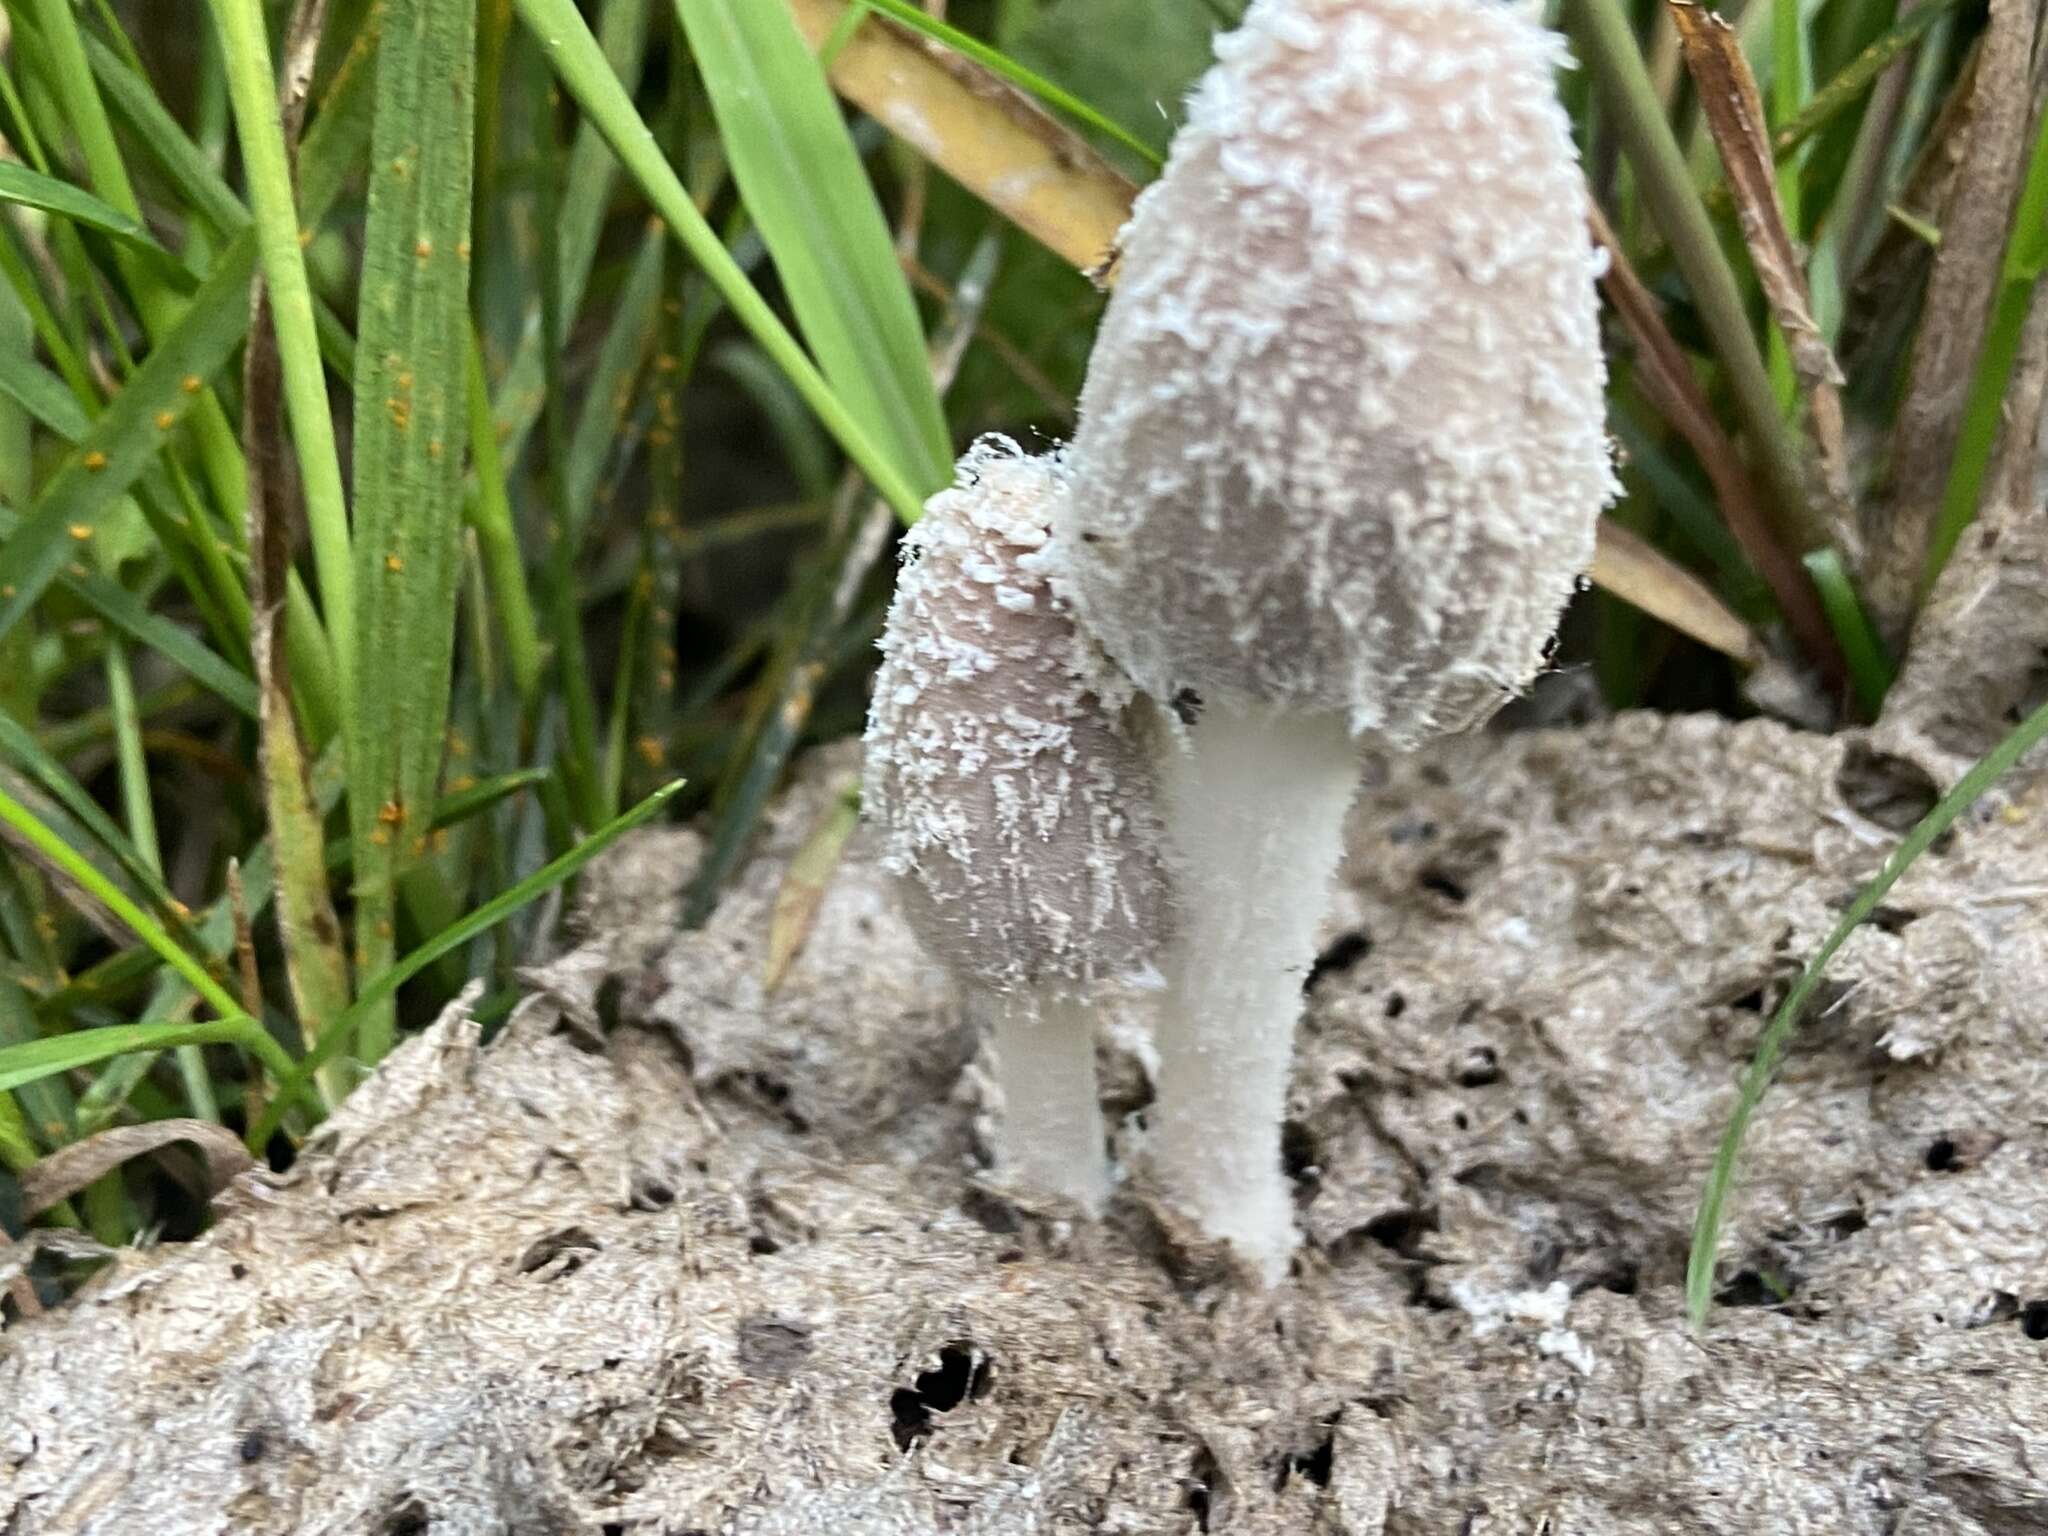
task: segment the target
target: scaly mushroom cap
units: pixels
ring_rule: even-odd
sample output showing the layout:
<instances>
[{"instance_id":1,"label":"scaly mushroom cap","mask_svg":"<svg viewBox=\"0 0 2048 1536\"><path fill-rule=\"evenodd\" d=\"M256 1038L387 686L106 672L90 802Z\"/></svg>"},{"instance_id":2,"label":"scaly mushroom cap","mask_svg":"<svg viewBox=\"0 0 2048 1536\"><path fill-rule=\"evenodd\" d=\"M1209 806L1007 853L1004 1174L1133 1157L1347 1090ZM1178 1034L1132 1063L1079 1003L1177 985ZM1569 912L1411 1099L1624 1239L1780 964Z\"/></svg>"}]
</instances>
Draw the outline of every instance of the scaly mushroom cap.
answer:
<instances>
[{"instance_id":1,"label":"scaly mushroom cap","mask_svg":"<svg viewBox=\"0 0 2048 1536\"><path fill-rule=\"evenodd\" d=\"M1121 275L1095 345L1070 458L1071 493L1055 523L1060 584L1084 626L1137 685L1160 700L1216 696L1333 713L1397 746L1478 721L1535 674L1560 611L1592 558L1596 515L1615 489L1603 426L1603 371L1583 181L1552 79L1563 45L1525 13L1488 0L1255 0L1240 30L1222 38L1160 179L1142 194L1122 238Z\"/></svg>"},{"instance_id":2,"label":"scaly mushroom cap","mask_svg":"<svg viewBox=\"0 0 2048 1536\"><path fill-rule=\"evenodd\" d=\"M924 942L958 977L996 991L1078 996L1095 982L1147 973L1163 940L1168 898L1150 762L1121 720L1129 693L1055 600L1037 560L1064 477L1057 459L1026 457L1007 439L984 439L959 462L956 486L935 496L905 541L904 563L887 623L866 737L864 811L880 830L883 864L898 878L908 914Z\"/></svg>"}]
</instances>

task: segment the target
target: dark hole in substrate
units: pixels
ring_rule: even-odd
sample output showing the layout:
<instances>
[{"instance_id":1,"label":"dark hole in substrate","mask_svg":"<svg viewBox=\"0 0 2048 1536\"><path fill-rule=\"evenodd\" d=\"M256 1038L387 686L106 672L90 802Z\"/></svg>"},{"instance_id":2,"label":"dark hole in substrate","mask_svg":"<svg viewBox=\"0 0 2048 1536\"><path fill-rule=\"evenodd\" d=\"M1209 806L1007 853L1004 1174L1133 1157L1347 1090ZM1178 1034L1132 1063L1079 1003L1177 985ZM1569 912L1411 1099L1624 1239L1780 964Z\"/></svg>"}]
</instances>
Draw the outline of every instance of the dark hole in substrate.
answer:
<instances>
[{"instance_id":1,"label":"dark hole in substrate","mask_svg":"<svg viewBox=\"0 0 2048 1536\"><path fill-rule=\"evenodd\" d=\"M431 1526L426 1508L416 1496L407 1494L402 1497L383 1518L377 1529L377 1536L425 1536Z\"/></svg>"},{"instance_id":2,"label":"dark hole in substrate","mask_svg":"<svg viewBox=\"0 0 2048 1536\"><path fill-rule=\"evenodd\" d=\"M1292 1453L1282 1459L1274 1478L1274 1492L1283 1492L1292 1477L1301 1476L1319 1487L1328 1487L1333 1466L1334 1450L1334 1431L1326 1426L1321 1437L1311 1449Z\"/></svg>"},{"instance_id":3,"label":"dark hole in substrate","mask_svg":"<svg viewBox=\"0 0 2048 1536\"><path fill-rule=\"evenodd\" d=\"M601 1252L601 1244L582 1226L570 1226L545 1235L528 1246L519 1259L517 1266L519 1274L530 1274L540 1270L560 1257L564 1262L556 1272L556 1277L574 1272L584 1261L583 1254Z\"/></svg>"},{"instance_id":4,"label":"dark hole in substrate","mask_svg":"<svg viewBox=\"0 0 2048 1536\"><path fill-rule=\"evenodd\" d=\"M978 1400L987 1395L993 1384L991 1364L970 1345L956 1342L941 1348L936 1366L919 1373L911 1387L898 1389L891 1394L892 1435L900 1450L907 1452L933 1432L933 1414L950 1411L969 1399Z\"/></svg>"},{"instance_id":5,"label":"dark hole in substrate","mask_svg":"<svg viewBox=\"0 0 2048 1536\"><path fill-rule=\"evenodd\" d=\"M1457 1076L1459 1086L1469 1089L1474 1089L1498 1083L1502 1075L1497 1054L1492 1047L1478 1046L1466 1053Z\"/></svg>"},{"instance_id":6,"label":"dark hole in substrate","mask_svg":"<svg viewBox=\"0 0 2048 1536\"><path fill-rule=\"evenodd\" d=\"M1929 1146L1925 1155L1925 1164L1928 1170L1936 1172L1953 1172L1960 1166L1957 1155L1957 1145L1951 1137L1943 1136L1935 1139Z\"/></svg>"},{"instance_id":7,"label":"dark hole in substrate","mask_svg":"<svg viewBox=\"0 0 2048 1536\"><path fill-rule=\"evenodd\" d=\"M1284 1120L1281 1130L1281 1153L1284 1171L1289 1180L1310 1190L1320 1184L1320 1148L1317 1138L1307 1125L1297 1119Z\"/></svg>"},{"instance_id":8,"label":"dark hole in substrate","mask_svg":"<svg viewBox=\"0 0 2048 1536\"><path fill-rule=\"evenodd\" d=\"M238 1458L245 1464L252 1464L262 1459L267 1450L266 1437L260 1429L245 1435L238 1444Z\"/></svg>"},{"instance_id":9,"label":"dark hole in substrate","mask_svg":"<svg viewBox=\"0 0 2048 1536\"><path fill-rule=\"evenodd\" d=\"M1926 771L1906 758L1876 751L1862 743L1854 743L1846 750L1836 777L1836 790L1843 802L1863 817L1893 832L1907 832L1931 810L1940 798L1939 788ZM1933 845L1933 851L1941 852L1948 839L1946 834Z\"/></svg>"},{"instance_id":10,"label":"dark hole in substrate","mask_svg":"<svg viewBox=\"0 0 2048 1536\"><path fill-rule=\"evenodd\" d=\"M1367 1222L1358 1231L1368 1240L1404 1257L1415 1257L1424 1236L1436 1230L1438 1224L1429 1213L1416 1209L1403 1207L1384 1212Z\"/></svg>"},{"instance_id":11,"label":"dark hole in substrate","mask_svg":"<svg viewBox=\"0 0 2048 1536\"><path fill-rule=\"evenodd\" d=\"M1203 709L1203 701L1201 695L1191 687L1181 687L1172 697L1171 706L1180 722L1187 726L1192 726L1198 722Z\"/></svg>"},{"instance_id":12,"label":"dark hole in substrate","mask_svg":"<svg viewBox=\"0 0 2048 1536\"><path fill-rule=\"evenodd\" d=\"M633 1173L629 1187L629 1204L632 1209L643 1212L663 1210L675 1202L676 1192L672 1184L660 1174L643 1169Z\"/></svg>"},{"instance_id":13,"label":"dark hole in substrate","mask_svg":"<svg viewBox=\"0 0 2048 1536\"><path fill-rule=\"evenodd\" d=\"M1432 865L1424 868L1417 877L1417 884L1420 889L1443 897L1451 903L1461 905L1467 900L1468 892L1464 884L1438 866Z\"/></svg>"},{"instance_id":14,"label":"dark hole in substrate","mask_svg":"<svg viewBox=\"0 0 2048 1536\"><path fill-rule=\"evenodd\" d=\"M791 1090L788 1084L760 1071L751 1071L741 1075L740 1080L758 1096L759 1101L780 1115L789 1130L799 1135L808 1133L811 1128L807 1117L791 1106Z\"/></svg>"},{"instance_id":15,"label":"dark hole in substrate","mask_svg":"<svg viewBox=\"0 0 2048 1536\"><path fill-rule=\"evenodd\" d=\"M1835 1240L1845 1240L1867 1229L1869 1225L1868 1218L1861 1209L1849 1209L1831 1216L1823 1222L1823 1229Z\"/></svg>"},{"instance_id":16,"label":"dark hole in substrate","mask_svg":"<svg viewBox=\"0 0 2048 1536\"><path fill-rule=\"evenodd\" d=\"M2028 1339L2036 1341L2048 1340L2048 1300L2036 1299L2028 1302L2019 1310L2021 1330Z\"/></svg>"},{"instance_id":17,"label":"dark hole in substrate","mask_svg":"<svg viewBox=\"0 0 2048 1536\"><path fill-rule=\"evenodd\" d=\"M1637 1294L1640 1283L1640 1267L1634 1260L1617 1260L1602 1272L1597 1282L1599 1287L1619 1295L1630 1296Z\"/></svg>"},{"instance_id":18,"label":"dark hole in substrate","mask_svg":"<svg viewBox=\"0 0 2048 1536\"><path fill-rule=\"evenodd\" d=\"M1406 1010L1407 1003L1404 995L1399 992L1394 992L1388 997L1384 1010L1385 1017L1392 1019L1401 1017Z\"/></svg>"},{"instance_id":19,"label":"dark hole in substrate","mask_svg":"<svg viewBox=\"0 0 2048 1536\"><path fill-rule=\"evenodd\" d=\"M1789 1300L1795 1287L1784 1276L1749 1267L1740 1271L1715 1294L1715 1303L1727 1307L1777 1307Z\"/></svg>"},{"instance_id":20,"label":"dark hole in substrate","mask_svg":"<svg viewBox=\"0 0 2048 1536\"><path fill-rule=\"evenodd\" d=\"M1211 1521L1218 1495L1222 1490L1221 1467L1207 1447L1203 1446L1196 1451L1186 1479L1187 1489L1184 1501L1185 1507L1195 1516L1199 1529L1205 1533L1212 1530Z\"/></svg>"},{"instance_id":21,"label":"dark hole in substrate","mask_svg":"<svg viewBox=\"0 0 2048 1536\"><path fill-rule=\"evenodd\" d=\"M1021 1232L1023 1224L1016 1207L993 1193L977 1187L971 1187L962 1195L961 1206L962 1212L989 1234L1009 1236Z\"/></svg>"},{"instance_id":22,"label":"dark hole in substrate","mask_svg":"<svg viewBox=\"0 0 2048 1536\"><path fill-rule=\"evenodd\" d=\"M1363 930L1352 930L1337 937L1315 957L1304 984L1304 991L1312 991L1326 976L1347 971L1369 955L1373 949L1370 935Z\"/></svg>"}]
</instances>

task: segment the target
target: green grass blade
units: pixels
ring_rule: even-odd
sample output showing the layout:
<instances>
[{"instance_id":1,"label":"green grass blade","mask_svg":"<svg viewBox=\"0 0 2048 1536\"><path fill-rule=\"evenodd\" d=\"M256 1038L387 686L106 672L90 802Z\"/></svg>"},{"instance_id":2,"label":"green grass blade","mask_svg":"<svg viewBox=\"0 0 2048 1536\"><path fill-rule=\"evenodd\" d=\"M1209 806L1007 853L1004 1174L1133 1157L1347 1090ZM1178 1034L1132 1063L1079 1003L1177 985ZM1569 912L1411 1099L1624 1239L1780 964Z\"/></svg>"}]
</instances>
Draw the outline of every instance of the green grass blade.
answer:
<instances>
[{"instance_id":1,"label":"green grass blade","mask_svg":"<svg viewBox=\"0 0 2048 1536\"><path fill-rule=\"evenodd\" d=\"M922 509L921 481L907 477L806 355L695 206L603 56L572 0L516 0L523 24L539 42L557 76L583 108L648 197L656 211L721 294L734 313L796 385L809 406L860 470L905 520L914 520Z\"/></svg>"},{"instance_id":2,"label":"green grass blade","mask_svg":"<svg viewBox=\"0 0 2048 1536\"><path fill-rule=\"evenodd\" d=\"M61 1077L17 1085L13 1091L33 1135L45 1148L52 1148L71 1139L76 1132L76 1102L68 1084ZM0 1049L41 1040L26 994L13 978L0 974Z\"/></svg>"},{"instance_id":3,"label":"green grass blade","mask_svg":"<svg viewBox=\"0 0 2048 1536\"><path fill-rule=\"evenodd\" d=\"M205 381L225 365L247 328L247 287L254 268L254 241L244 236L223 252L211 277L194 298L182 321L150 354L79 443L79 447L47 485L17 531L0 546L0 636L18 622L75 554L81 529L88 538L99 521L130 488L199 395L189 381Z\"/></svg>"},{"instance_id":4,"label":"green grass blade","mask_svg":"<svg viewBox=\"0 0 2048 1536\"><path fill-rule=\"evenodd\" d=\"M332 644L345 720L350 717L354 655L348 514L303 250L299 238L300 222L260 0L213 0L254 217L254 229L277 336L290 422L304 490L307 519L327 630ZM244 297L242 330L248 322Z\"/></svg>"},{"instance_id":5,"label":"green grass blade","mask_svg":"<svg viewBox=\"0 0 2048 1536\"><path fill-rule=\"evenodd\" d=\"M168 262L172 260L141 223L89 193L57 178L40 174L14 162L0 161L0 201L42 210L96 230Z\"/></svg>"},{"instance_id":6,"label":"green grass blade","mask_svg":"<svg viewBox=\"0 0 2048 1536\"><path fill-rule=\"evenodd\" d=\"M79 441L90 430L90 419L64 381L26 354L16 355L10 352L0 363L0 390L38 422L71 443Z\"/></svg>"},{"instance_id":7,"label":"green grass blade","mask_svg":"<svg viewBox=\"0 0 2048 1536\"><path fill-rule=\"evenodd\" d=\"M1687 1305L1695 1326L1703 1325L1712 1304L1715 1262L1726 1203L1733 1186L1738 1158L1750 1123L1787 1050L1794 1027L1819 985L1828 963L1858 926L1867 920L1910 867L2021 758L2048 735L2048 704L2036 709L1964 775L1903 840L1843 914L1774 1013L1740 1086L1737 1103L1722 1141L1697 1213L1687 1275Z\"/></svg>"},{"instance_id":8,"label":"green grass blade","mask_svg":"<svg viewBox=\"0 0 2048 1536\"><path fill-rule=\"evenodd\" d=\"M1856 101L1905 52L1917 44L1935 25L1965 0L1922 0L1903 14L1888 31L1877 37L1823 85L1819 87L1796 113L1782 122L1772 134L1773 151L1780 159L1793 153L1831 124L1839 114ZM1725 202L1725 184L1718 189Z\"/></svg>"},{"instance_id":9,"label":"green grass blade","mask_svg":"<svg viewBox=\"0 0 2048 1536\"><path fill-rule=\"evenodd\" d=\"M253 680L181 626L152 611L140 598L105 576L64 574L58 585L85 603L122 634L153 650L239 713L252 718L258 707Z\"/></svg>"},{"instance_id":10,"label":"green grass blade","mask_svg":"<svg viewBox=\"0 0 2048 1536\"><path fill-rule=\"evenodd\" d=\"M355 384L355 706L349 721L350 818L356 865L358 973L374 974L390 962L395 882L427 828L445 743L461 545L462 451L467 427L469 247L474 114L474 0L387 0L378 63ZM388 1007L372 1013L359 1041L366 1059L376 1061L391 1045L395 1016Z\"/></svg>"},{"instance_id":11,"label":"green grass blade","mask_svg":"<svg viewBox=\"0 0 2048 1536\"><path fill-rule=\"evenodd\" d=\"M1159 167L1164 158L1141 138L1075 96L996 49L903 0L863 0L866 6L891 18L906 28L942 43L1061 112L1132 151L1148 166Z\"/></svg>"},{"instance_id":12,"label":"green grass blade","mask_svg":"<svg viewBox=\"0 0 2048 1536\"><path fill-rule=\"evenodd\" d=\"M570 152L560 214L556 255L560 304L565 314L573 314L581 301L597 249L605 211L612 196L618 163L594 123L579 124ZM498 394L497 420L503 435L503 455L508 464L518 461L545 397L539 304L530 304L515 355ZM604 58L627 93L639 88L649 28L650 0L609 0L600 11L597 39Z\"/></svg>"},{"instance_id":13,"label":"green grass blade","mask_svg":"<svg viewBox=\"0 0 2048 1536\"><path fill-rule=\"evenodd\" d=\"M256 711L256 693L250 678L179 625L155 613L137 596L108 578L89 571L66 570L54 584L96 612L117 631L155 651L237 711L252 718ZM0 542L11 538L20 526L17 519L0 508Z\"/></svg>"},{"instance_id":14,"label":"green grass blade","mask_svg":"<svg viewBox=\"0 0 2048 1536\"><path fill-rule=\"evenodd\" d=\"M571 436L566 474L566 498L579 539L595 498L605 463L621 433L636 380L656 335L666 242L664 232L657 227L649 231L632 261L594 365L583 389L583 404Z\"/></svg>"},{"instance_id":15,"label":"green grass blade","mask_svg":"<svg viewBox=\"0 0 2048 1536\"><path fill-rule=\"evenodd\" d=\"M151 1023L107 1026L0 1048L0 1092L134 1052L157 1051L183 1046L224 1043L238 1045L262 1060L281 1080L293 1070L290 1056L254 1021L239 1013L218 1020L194 1024Z\"/></svg>"},{"instance_id":16,"label":"green grass blade","mask_svg":"<svg viewBox=\"0 0 2048 1536\"><path fill-rule=\"evenodd\" d=\"M89 33L84 38L88 60L110 110L129 129L130 139L154 161L189 209L205 220L222 240L230 239L248 223L247 212L212 162L187 135L149 83L112 49Z\"/></svg>"},{"instance_id":17,"label":"green grass blade","mask_svg":"<svg viewBox=\"0 0 2048 1536\"><path fill-rule=\"evenodd\" d=\"M876 441L885 445L902 477L928 494L948 482L952 454L919 320L891 236L830 87L785 5L746 0L677 0L677 8L707 88L735 182L773 260L800 327L825 376Z\"/></svg>"},{"instance_id":18,"label":"green grass blade","mask_svg":"<svg viewBox=\"0 0 2048 1536\"><path fill-rule=\"evenodd\" d=\"M595 705L583 642L581 602L578 587L579 519L567 502L568 427L563 340L564 331L557 245L543 238L538 263L544 391L542 418L545 449L541 491L546 514L549 613L554 636L555 675L564 728L562 750L557 759L563 790L576 823L587 829L606 820L600 792ZM558 153L552 112L536 111L537 214L543 231L557 223L556 184ZM536 62L531 84L533 100L544 103L552 97L545 69Z\"/></svg>"},{"instance_id":19,"label":"green grass blade","mask_svg":"<svg viewBox=\"0 0 2048 1536\"><path fill-rule=\"evenodd\" d=\"M0 817L31 846L112 912L223 1017L240 1015L239 1004L220 987L202 965L161 926L101 872L13 797L0 789Z\"/></svg>"},{"instance_id":20,"label":"green grass blade","mask_svg":"<svg viewBox=\"0 0 2048 1536\"><path fill-rule=\"evenodd\" d=\"M86 56L81 29L67 0L30 0L43 56L52 73L64 114L75 131L95 192L139 223L143 213ZM240 514L243 473L238 447L218 400L203 385L191 411L197 447L211 488L220 505ZM155 267L129 248L117 246L113 254L147 333L160 346L183 326L188 301Z\"/></svg>"},{"instance_id":21,"label":"green grass blade","mask_svg":"<svg viewBox=\"0 0 2048 1536\"><path fill-rule=\"evenodd\" d=\"M453 789L436 804L431 822L431 829L436 831L461 824L488 811L512 796L546 781L547 773L542 769L523 769L500 774Z\"/></svg>"},{"instance_id":22,"label":"green grass blade","mask_svg":"<svg viewBox=\"0 0 2048 1536\"><path fill-rule=\"evenodd\" d=\"M0 712L0 759L12 762L70 815L105 850L166 919L176 923L177 902L162 879L158 864L100 808L63 766L47 753L32 733L4 712Z\"/></svg>"},{"instance_id":23,"label":"green grass blade","mask_svg":"<svg viewBox=\"0 0 2048 1536\"><path fill-rule=\"evenodd\" d=\"M405 982L446 955L455 952L569 878L621 837L655 817L683 786L679 780L662 788L531 875L474 909L465 918L420 946L364 986L357 1001L319 1046L295 1068L281 1088L302 1087L313 1072L342 1048L374 1010L388 1004ZM289 1093L281 1091L277 1101L251 1131L247 1143L253 1148L263 1146L278 1127Z\"/></svg>"},{"instance_id":24,"label":"green grass blade","mask_svg":"<svg viewBox=\"0 0 2048 1536\"><path fill-rule=\"evenodd\" d=\"M1803 558L1846 661L1859 708L1866 719L1875 719L1896 675L1896 667L1862 606L1843 560L1835 550L1812 551Z\"/></svg>"},{"instance_id":25,"label":"green grass blade","mask_svg":"<svg viewBox=\"0 0 2048 1536\"><path fill-rule=\"evenodd\" d=\"M472 329L466 367L467 437L476 480L471 516L505 648L506 664L522 706L530 711L539 699L543 668L538 626L527 580L490 401L480 345Z\"/></svg>"}]
</instances>

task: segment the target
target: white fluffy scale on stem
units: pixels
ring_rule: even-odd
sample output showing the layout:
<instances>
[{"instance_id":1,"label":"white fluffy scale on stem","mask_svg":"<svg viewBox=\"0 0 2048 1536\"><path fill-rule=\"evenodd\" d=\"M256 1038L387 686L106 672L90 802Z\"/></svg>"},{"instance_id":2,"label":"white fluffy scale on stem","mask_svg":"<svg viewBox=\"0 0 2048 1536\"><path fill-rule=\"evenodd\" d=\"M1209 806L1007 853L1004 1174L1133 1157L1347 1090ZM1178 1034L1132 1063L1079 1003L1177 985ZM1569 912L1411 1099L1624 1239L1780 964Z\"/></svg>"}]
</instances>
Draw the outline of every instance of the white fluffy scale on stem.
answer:
<instances>
[{"instance_id":1,"label":"white fluffy scale on stem","mask_svg":"<svg viewBox=\"0 0 2048 1536\"><path fill-rule=\"evenodd\" d=\"M1132 692L1075 626L1039 565L1065 472L1056 457L1029 458L1005 439L985 439L962 457L955 486L933 498L905 541L903 566L887 623L866 738L864 806L914 929L965 988L992 1000L1006 1113L999 1141L1011 1173L1097 1208L1108 1186L1106 1151L1095 1094L1092 1005L1115 984L1152 977L1170 925L1152 761L1127 720Z\"/></svg>"},{"instance_id":2,"label":"white fluffy scale on stem","mask_svg":"<svg viewBox=\"0 0 2048 1536\"><path fill-rule=\"evenodd\" d=\"M1280 1120L1299 995L1357 774L1353 738L1399 749L1481 721L1538 672L1559 614L1591 560L1597 516L1615 488L1604 428L1604 374L1583 181L1552 79L1563 45L1524 10L1485 0L1255 0L1197 90L1161 177L1140 196L1121 242L1121 271L1092 355L1048 562L1082 626L1136 685L1192 723L1167 752L1165 805L1182 930L1171 952L1158 1098L1150 1114L1155 1167L1168 1193L1274 1279L1292 1244L1291 1209L1279 1170Z\"/></svg>"}]
</instances>

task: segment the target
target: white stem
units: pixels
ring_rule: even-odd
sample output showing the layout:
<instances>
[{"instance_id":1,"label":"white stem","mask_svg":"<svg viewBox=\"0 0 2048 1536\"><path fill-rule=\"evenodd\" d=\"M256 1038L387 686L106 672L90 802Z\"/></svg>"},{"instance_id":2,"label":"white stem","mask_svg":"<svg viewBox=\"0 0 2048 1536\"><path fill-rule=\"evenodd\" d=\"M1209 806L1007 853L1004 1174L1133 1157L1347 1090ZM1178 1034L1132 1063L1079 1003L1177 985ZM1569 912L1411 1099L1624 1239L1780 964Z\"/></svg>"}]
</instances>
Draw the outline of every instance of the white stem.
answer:
<instances>
[{"instance_id":1,"label":"white stem","mask_svg":"<svg viewBox=\"0 0 2048 1536\"><path fill-rule=\"evenodd\" d=\"M1069 999L1020 994L993 999L992 1012L998 1083L1005 1101L997 1143L1001 1170L1008 1178L1072 1199L1092 1214L1100 1211L1110 1189L1105 1134L1097 1091L1094 1010Z\"/></svg>"},{"instance_id":2,"label":"white stem","mask_svg":"<svg viewBox=\"0 0 2048 1536\"><path fill-rule=\"evenodd\" d=\"M1167 825L1179 862L1180 929L1169 959L1168 991L1158 1036L1160 1070L1148 1139L1167 1197L1196 1218L1210 1235L1226 1239L1273 1284L1284 1277L1295 1240L1290 1191L1281 1169L1280 1132L1302 991L1340 850L1343 821L1359 779L1359 757L1341 719L1235 711L1211 702L1190 730L1185 744L1166 748L1161 785Z\"/></svg>"}]
</instances>

